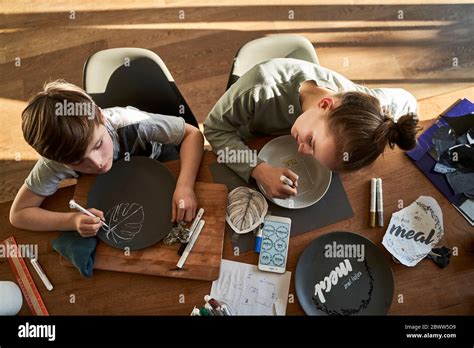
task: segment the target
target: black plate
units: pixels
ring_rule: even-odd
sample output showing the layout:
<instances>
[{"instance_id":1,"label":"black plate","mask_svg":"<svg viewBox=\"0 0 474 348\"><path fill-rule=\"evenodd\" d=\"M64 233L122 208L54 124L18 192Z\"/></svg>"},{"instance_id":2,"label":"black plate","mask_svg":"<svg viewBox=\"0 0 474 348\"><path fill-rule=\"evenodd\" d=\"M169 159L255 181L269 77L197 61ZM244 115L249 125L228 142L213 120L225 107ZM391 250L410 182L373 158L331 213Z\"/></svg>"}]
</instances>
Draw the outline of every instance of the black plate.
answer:
<instances>
[{"instance_id":1,"label":"black plate","mask_svg":"<svg viewBox=\"0 0 474 348\"><path fill-rule=\"evenodd\" d=\"M133 250L146 248L162 240L171 230L172 199L176 184L175 178L168 168L156 160L146 157L131 157L129 161L121 160L114 163L110 171L97 177L88 197L88 206L104 211L106 222L111 228L110 232L106 227L100 229L97 235L102 241L115 248Z\"/></svg>"},{"instance_id":2,"label":"black plate","mask_svg":"<svg viewBox=\"0 0 474 348\"><path fill-rule=\"evenodd\" d=\"M389 262L378 247L369 240L357 234L348 232L332 232L317 238L305 249L298 261L295 274L295 281L297 297L303 309L307 315L382 315L387 313L392 301L394 286L393 274ZM350 246L359 246L359 250L364 249L364 258L359 258L351 252L358 249L349 249ZM329 292L325 291L324 287L328 288L326 276L331 280L331 287ZM328 254L335 249L337 251L346 250L345 254ZM349 272L343 272L344 268L340 267L341 262ZM322 281L325 285L316 287ZM339 277L336 267L341 271ZM348 262L350 265L351 271L349 271Z\"/></svg>"}]
</instances>

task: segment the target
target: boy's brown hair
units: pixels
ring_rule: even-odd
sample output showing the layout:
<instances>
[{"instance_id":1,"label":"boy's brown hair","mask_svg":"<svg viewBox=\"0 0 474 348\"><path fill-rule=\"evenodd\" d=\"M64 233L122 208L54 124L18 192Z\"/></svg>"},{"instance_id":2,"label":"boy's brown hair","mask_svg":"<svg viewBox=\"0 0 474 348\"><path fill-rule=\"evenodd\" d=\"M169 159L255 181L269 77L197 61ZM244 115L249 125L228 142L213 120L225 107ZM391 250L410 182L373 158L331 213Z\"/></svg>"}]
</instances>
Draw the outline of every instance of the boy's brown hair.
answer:
<instances>
[{"instance_id":1,"label":"boy's brown hair","mask_svg":"<svg viewBox=\"0 0 474 348\"><path fill-rule=\"evenodd\" d=\"M371 95L359 92L347 92L336 95L341 99L341 105L331 111L328 117L328 126L335 136L338 160L334 169L340 171L350 171L357 170L372 164L388 145L392 150L396 144L401 150L412 150L416 145L416 134L421 129L418 125L418 119L416 113L409 113L402 116L395 122L392 116L386 110L382 110L379 100Z\"/></svg>"},{"instance_id":2,"label":"boy's brown hair","mask_svg":"<svg viewBox=\"0 0 474 348\"><path fill-rule=\"evenodd\" d=\"M27 106L22 113L22 129L24 138L42 157L62 163L69 164L79 161L85 155L94 133L95 127L101 123L100 111L91 98L84 90L77 86L62 80L55 80L44 85L43 90L30 99Z\"/></svg>"}]
</instances>

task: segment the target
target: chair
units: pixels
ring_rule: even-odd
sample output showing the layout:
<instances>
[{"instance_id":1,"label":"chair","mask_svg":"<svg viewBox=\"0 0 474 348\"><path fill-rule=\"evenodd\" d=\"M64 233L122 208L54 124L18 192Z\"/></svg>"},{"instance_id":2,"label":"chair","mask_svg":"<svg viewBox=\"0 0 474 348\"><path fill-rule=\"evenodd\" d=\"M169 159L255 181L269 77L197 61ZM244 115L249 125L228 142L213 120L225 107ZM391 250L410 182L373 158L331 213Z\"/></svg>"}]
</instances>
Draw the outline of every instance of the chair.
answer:
<instances>
[{"instance_id":1,"label":"chair","mask_svg":"<svg viewBox=\"0 0 474 348\"><path fill-rule=\"evenodd\" d=\"M236 54L227 85L227 89L240 78L240 77L254 66L258 64L273 58L293 58L303 60L317 64L320 64L312 43L306 38L300 35L286 34L281 34L252 40L241 47Z\"/></svg>"},{"instance_id":2,"label":"chair","mask_svg":"<svg viewBox=\"0 0 474 348\"><path fill-rule=\"evenodd\" d=\"M85 63L83 71L83 88L93 99L98 106L105 108L119 106L133 106L143 111L184 118L185 122L198 128L197 121L181 93L178 89L171 74L159 56L153 52L142 48L114 48L100 51L90 56ZM159 160L163 161L179 158L179 146L163 144Z\"/></svg>"},{"instance_id":3,"label":"chair","mask_svg":"<svg viewBox=\"0 0 474 348\"><path fill-rule=\"evenodd\" d=\"M143 111L165 115L183 117L187 123L198 127L198 123L188 105L177 87L171 74L159 56L153 52L142 48L114 48L100 51L90 56L85 63L83 71L83 85L86 92L93 98L97 105L103 108L118 106L133 106Z\"/></svg>"}]
</instances>

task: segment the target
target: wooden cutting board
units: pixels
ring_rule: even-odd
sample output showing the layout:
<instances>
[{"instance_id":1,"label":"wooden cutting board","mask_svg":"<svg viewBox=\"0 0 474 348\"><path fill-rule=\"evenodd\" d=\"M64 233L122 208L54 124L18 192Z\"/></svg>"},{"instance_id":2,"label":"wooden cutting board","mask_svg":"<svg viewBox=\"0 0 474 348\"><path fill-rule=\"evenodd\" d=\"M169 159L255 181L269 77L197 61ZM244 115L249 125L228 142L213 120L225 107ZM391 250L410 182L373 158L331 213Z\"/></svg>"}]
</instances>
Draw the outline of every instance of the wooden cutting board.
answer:
<instances>
[{"instance_id":1,"label":"wooden cutting board","mask_svg":"<svg viewBox=\"0 0 474 348\"><path fill-rule=\"evenodd\" d=\"M198 238L182 269L177 269L176 265L180 257L177 253L180 243L169 246L165 245L162 241L145 249L130 251L126 255L124 250L114 248L100 241L97 246L94 269L115 271L181 278L204 280L212 281L218 278L223 249L225 226L225 210L228 190L225 185L220 184L197 182L194 189L200 205L205 211L203 218L205 225ZM94 182L96 176L90 175L83 175L77 182L74 198L79 204L86 206L88 193ZM68 266L73 266L66 260L61 257L61 263Z\"/></svg>"}]
</instances>

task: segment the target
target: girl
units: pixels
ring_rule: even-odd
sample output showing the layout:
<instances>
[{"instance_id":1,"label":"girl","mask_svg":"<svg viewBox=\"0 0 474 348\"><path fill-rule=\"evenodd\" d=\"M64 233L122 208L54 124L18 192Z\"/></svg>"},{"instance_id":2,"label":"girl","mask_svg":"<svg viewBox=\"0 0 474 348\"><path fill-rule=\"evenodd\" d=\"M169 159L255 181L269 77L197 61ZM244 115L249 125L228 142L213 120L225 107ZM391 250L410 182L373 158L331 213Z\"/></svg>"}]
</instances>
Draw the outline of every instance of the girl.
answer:
<instances>
[{"instance_id":1,"label":"girl","mask_svg":"<svg viewBox=\"0 0 474 348\"><path fill-rule=\"evenodd\" d=\"M269 135L291 134L297 142L299 152L312 155L323 164L334 171L346 171L357 170L369 165L383 152L387 145L392 149L396 143L402 150L409 150L415 146L417 133L416 100L408 91L396 88L377 88L371 89L354 83L336 72L312 63L295 59L279 58L267 61L254 67L237 80L219 100L208 116L204 124L204 134L216 153L227 150L242 151L251 151L243 141L262 134ZM273 167L259 159L253 168L249 163L225 163L247 182L252 178L261 183L268 195L278 198L286 198L297 194L297 189L284 184L280 180L280 175L285 175L297 185L298 176L289 169Z\"/></svg>"}]
</instances>

